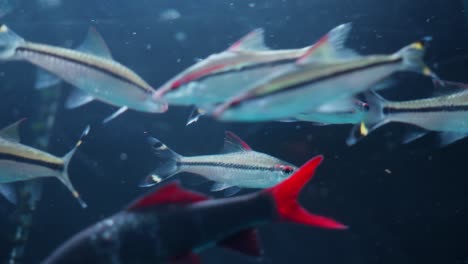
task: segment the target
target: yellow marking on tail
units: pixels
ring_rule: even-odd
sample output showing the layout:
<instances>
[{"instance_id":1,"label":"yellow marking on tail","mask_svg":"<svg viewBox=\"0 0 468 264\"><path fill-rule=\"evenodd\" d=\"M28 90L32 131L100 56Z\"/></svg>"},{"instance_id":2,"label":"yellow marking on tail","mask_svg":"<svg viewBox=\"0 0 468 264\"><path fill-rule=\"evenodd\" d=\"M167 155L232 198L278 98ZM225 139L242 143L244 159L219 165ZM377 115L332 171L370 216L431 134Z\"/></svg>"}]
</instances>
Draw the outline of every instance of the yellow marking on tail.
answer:
<instances>
[{"instance_id":1,"label":"yellow marking on tail","mask_svg":"<svg viewBox=\"0 0 468 264\"><path fill-rule=\"evenodd\" d=\"M432 75L432 71L428 68L430 67L427 67L427 66L423 68L423 73L422 71L423 75L427 76L431 76Z\"/></svg>"},{"instance_id":2,"label":"yellow marking on tail","mask_svg":"<svg viewBox=\"0 0 468 264\"><path fill-rule=\"evenodd\" d=\"M151 175L151 179L155 182L158 183L162 181L162 179L157 175L153 175L155 174Z\"/></svg>"},{"instance_id":3,"label":"yellow marking on tail","mask_svg":"<svg viewBox=\"0 0 468 264\"><path fill-rule=\"evenodd\" d=\"M360 128L360 132L362 136L367 136L369 132L367 127L366 126L364 122L361 122Z\"/></svg>"},{"instance_id":4,"label":"yellow marking on tail","mask_svg":"<svg viewBox=\"0 0 468 264\"><path fill-rule=\"evenodd\" d=\"M420 50L424 49L424 44L421 42L416 42L412 44L411 45L410 47L414 49Z\"/></svg>"}]
</instances>

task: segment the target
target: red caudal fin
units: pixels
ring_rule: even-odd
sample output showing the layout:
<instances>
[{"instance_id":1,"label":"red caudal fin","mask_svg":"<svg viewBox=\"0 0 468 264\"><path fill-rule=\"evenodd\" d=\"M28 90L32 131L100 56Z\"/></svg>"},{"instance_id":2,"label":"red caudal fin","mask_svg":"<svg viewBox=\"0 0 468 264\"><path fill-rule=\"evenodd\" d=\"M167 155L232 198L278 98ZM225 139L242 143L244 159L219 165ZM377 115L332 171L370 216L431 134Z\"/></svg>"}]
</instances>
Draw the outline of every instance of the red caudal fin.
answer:
<instances>
[{"instance_id":1,"label":"red caudal fin","mask_svg":"<svg viewBox=\"0 0 468 264\"><path fill-rule=\"evenodd\" d=\"M222 247L237 251L249 256L254 256L256 257L261 255L262 253L256 228L254 229L246 229L241 231L240 231L219 242L218 241L218 245Z\"/></svg>"},{"instance_id":2,"label":"red caudal fin","mask_svg":"<svg viewBox=\"0 0 468 264\"><path fill-rule=\"evenodd\" d=\"M346 226L332 219L312 214L299 205L297 200L299 193L303 187L313 176L316 169L323 159L322 155L313 158L300 168L289 178L274 187L264 190L273 196L277 209L280 220L290 222L330 229L346 229Z\"/></svg>"},{"instance_id":3,"label":"red caudal fin","mask_svg":"<svg viewBox=\"0 0 468 264\"><path fill-rule=\"evenodd\" d=\"M202 194L184 189L180 185L179 183L175 182L166 185L148 194L137 200L128 207L128 210L136 210L146 208L157 205L170 204L176 204L174 203L182 204L193 203L209 199L208 197Z\"/></svg>"}]
</instances>

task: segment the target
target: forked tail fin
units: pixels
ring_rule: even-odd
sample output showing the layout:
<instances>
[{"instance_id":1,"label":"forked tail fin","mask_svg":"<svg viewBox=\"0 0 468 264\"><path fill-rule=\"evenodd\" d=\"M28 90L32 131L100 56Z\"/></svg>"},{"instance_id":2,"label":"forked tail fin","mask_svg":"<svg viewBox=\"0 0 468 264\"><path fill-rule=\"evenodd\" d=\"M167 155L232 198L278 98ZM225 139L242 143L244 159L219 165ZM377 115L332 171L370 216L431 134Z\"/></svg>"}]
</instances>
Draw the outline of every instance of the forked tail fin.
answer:
<instances>
[{"instance_id":1,"label":"forked tail fin","mask_svg":"<svg viewBox=\"0 0 468 264\"><path fill-rule=\"evenodd\" d=\"M309 161L295 172L292 176L274 187L267 189L263 192L269 193L274 199L276 206L278 215L280 220L290 222L330 229L346 229L346 226L332 219L310 213L299 204L297 200L299 193L307 182L312 178L316 169L323 159L323 156L317 156Z\"/></svg>"},{"instance_id":2,"label":"forked tail fin","mask_svg":"<svg viewBox=\"0 0 468 264\"><path fill-rule=\"evenodd\" d=\"M67 187L83 208L87 208L87 205L82 199L80 195L71 182L68 174L68 170L69 164L73 156L77 149L82 143L82 139L89 133L90 128L88 125L83 132L80 138L73 149L71 150L62 158L64 163L64 168L60 178L58 177L66 187Z\"/></svg>"},{"instance_id":3,"label":"forked tail fin","mask_svg":"<svg viewBox=\"0 0 468 264\"><path fill-rule=\"evenodd\" d=\"M394 56L402 57L403 61L403 65L404 69L420 73L424 75L432 78L438 80L438 76L424 63L423 58L425 53L427 42L429 41L429 37L426 38L418 42L413 43L404 47L395 53Z\"/></svg>"},{"instance_id":4,"label":"forked tail fin","mask_svg":"<svg viewBox=\"0 0 468 264\"><path fill-rule=\"evenodd\" d=\"M149 187L154 185L178 173L179 171L178 161L183 157L172 150L163 143L157 139L149 136L148 141L152 148L154 155L159 158L160 166L156 167L152 174L148 175L139 185L141 187Z\"/></svg>"},{"instance_id":5,"label":"forked tail fin","mask_svg":"<svg viewBox=\"0 0 468 264\"><path fill-rule=\"evenodd\" d=\"M346 141L347 145L350 146L355 144L361 140L373 131L381 126L386 125L390 120L386 117L388 116L384 113L384 109L389 102L374 91L370 91L365 94L368 109L369 109L361 123L355 125L352 130Z\"/></svg>"}]
</instances>

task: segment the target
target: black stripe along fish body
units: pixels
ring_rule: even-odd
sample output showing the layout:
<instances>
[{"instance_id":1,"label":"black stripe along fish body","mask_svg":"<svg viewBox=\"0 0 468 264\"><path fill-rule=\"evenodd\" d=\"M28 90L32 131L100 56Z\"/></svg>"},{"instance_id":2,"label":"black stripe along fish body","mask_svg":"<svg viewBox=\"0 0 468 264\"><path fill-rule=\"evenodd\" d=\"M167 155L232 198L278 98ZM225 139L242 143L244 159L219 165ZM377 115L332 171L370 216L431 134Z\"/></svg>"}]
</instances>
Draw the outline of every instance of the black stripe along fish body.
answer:
<instances>
[{"instance_id":1,"label":"black stripe along fish body","mask_svg":"<svg viewBox=\"0 0 468 264\"><path fill-rule=\"evenodd\" d=\"M85 136L89 131L89 127L84 131L79 141L72 150L62 157L57 157L48 153L19 143L19 139L17 129L21 120L0 131L0 183L8 183L29 180L44 177L55 177L61 181L70 191L75 198L79 201L82 207L86 207L86 205L70 181L68 174L68 166L77 148L82 143L81 138Z\"/></svg>"},{"instance_id":2,"label":"black stripe along fish body","mask_svg":"<svg viewBox=\"0 0 468 264\"><path fill-rule=\"evenodd\" d=\"M309 52L305 54L289 67L265 77L253 85L245 92L240 93L211 111L213 116L221 120L230 121L277 121L283 119L293 118L303 113L308 113L327 103L350 97L370 89L375 85L397 71L412 71L436 78L435 76L422 60L425 51L423 43L417 42L402 48L398 52L388 55L377 55L361 56L343 46L343 39L351 27L348 23L334 29L320 39Z\"/></svg>"},{"instance_id":3,"label":"black stripe along fish body","mask_svg":"<svg viewBox=\"0 0 468 264\"><path fill-rule=\"evenodd\" d=\"M289 222L331 229L345 229L345 226L331 219L309 213L297 203L297 199L299 192L312 176L323 157L319 156L309 161L292 176L278 185L256 193L230 198L212 200L201 194L182 189L177 183L170 183L143 197L135 202L126 209L88 228L74 236L59 247L45 260L42 264L111 263L200 263L197 253L210 246L216 245L239 251L250 256L259 256L261 252L255 227L275 221Z\"/></svg>"},{"instance_id":4,"label":"black stripe along fish body","mask_svg":"<svg viewBox=\"0 0 468 264\"><path fill-rule=\"evenodd\" d=\"M199 175L215 182L211 190L215 191L226 190L227 194L231 195L237 192L240 188L265 188L273 186L289 177L297 168L296 166L266 154L254 151L243 141L237 136L231 132L226 132L224 148L222 154L186 157L179 155L155 138L150 138L154 153L160 158L160 164L153 173L146 178L142 186L150 186L181 172L187 172Z\"/></svg>"},{"instance_id":5,"label":"black stripe along fish body","mask_svg":"<svg viewBox=\"0 0 468 264\"><path fill-rule=\"evenodd\" d=\"M105 120L110 120L128 109L132 109L145 112L156 113L167 111L167 104L160 101L156 102L153 98L154 89L133 71L119 63L114 61L104 41L94 28L90 29L87 37L80 47L76 50L25 41L5 25L0 27L0 60L18 60L27 61L46 71L41 71L42 75L49 73L79 89L73 92L66 103L67 108L74 108L96 99L109 104L120 107L119 111ZM42 84L38 83L36 88L46 88ZM39 75L39 80L48 79Z\"/></svg>"},{"instance_id":6,"label":"black stripe along fish body","mask_svg":"<svg viewBox=\"0 0 468 264\"><path fill-rule=\"evenodd\" d=\"M388 101L375 92L370 92L366 94L366 100L368 101L369 111L361 124L355 126L347 140L348 145L352 145L376 129L388 123L394 122L410 124L418 127L424 130L416 133L411 133L405 138L404 143L408 143L422 136L430 131L438 132L441 140L439 145L444 146L468 136L468 92L464 87L462 90L458 90L439 96L421 99L402 101Z\"/></svg>"}]
</instances>

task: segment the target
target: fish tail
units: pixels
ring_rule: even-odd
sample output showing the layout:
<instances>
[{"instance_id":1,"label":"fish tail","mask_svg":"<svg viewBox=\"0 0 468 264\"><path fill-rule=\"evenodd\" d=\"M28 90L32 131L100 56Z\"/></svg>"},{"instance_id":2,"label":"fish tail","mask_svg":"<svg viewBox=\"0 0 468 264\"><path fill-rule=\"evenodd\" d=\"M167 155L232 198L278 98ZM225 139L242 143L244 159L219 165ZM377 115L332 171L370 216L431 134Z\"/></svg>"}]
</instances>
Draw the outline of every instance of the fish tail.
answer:
<instances>
[{"instance_id":1,"label":"fish tail","mask_svg":"<svg viewBox=\"0 0 468 264\"><path fill-rule=\"evenodd\" d=\"M149 137L148 141L151 145L153 152L160 160L160 165L149 175L140 183L140 187L147 187L152 186L178 173L180 170L178 163L182 157L182 156L177 153L168 147L157 139L153 137Z\"/></svg>"},{"instance_id":2,"label":"fish tail","mask_svg":"<svg viewBox=\"0 0 468 264\"><path fill-rule=\"evenodd\" d=\"M379 127L385 124L389 121L383 110L388 103L388 101L375 92L371 91L364 94L367 102L368 110L364 118L361 123L354 126L346 142L348 146L354 145L370 133Z\"/></svg>"},{"instance_id":3,"label":"fish tail","mask_svg":"<svg viewBox=\"0 0 468 264\"><path fill-rule=\"evenodd\" d=\"M403 68L406 70L413 71L438 80L439 79L435 73L427 66L423 60L426 48L426 41L418 41L404 47L395 53L394 56L403 58Z\"/></svg>"},{"instance_id":4,"label":"fish tail","mask_svg":"<svg viewBox=\"0 0 468 264\"><path fill-rule=\"evenodd\" d=\"M331 229L346 229L346 226L332 219L310 213L299 204L297 200L299 193L305 185L313 176L316 169L324 158L321 155L313 158L300 168L289 178L275 186L264 191L266 193L272 196L275 203L279 220L324 228Z\"/></svg>"},{"instance_id":5,"label":"fish tail","mask_svg":"<svg viewBox=\"0 0 468 264\"><path fill-rule=\"evenodd\" d=\"M13 31L9 29L6 25L2 24L4 25L0 25L0 47L3 47L0 51L0 60L5 60L14 59L15 54L16 52L16 48L18 47L25 42L23 38L22 38Z\"/></svg>"},{"instance_id":6,"label":"fish tail","mask_svg":"<svg viewBox=\"0 0 468 264\"><path fill-rule=\"evenodd\" d=\"M59 176L59 178L65 186L69 189L72 194L77 200L83 208L87 208L87 205L81 197L77 190L74 187L69 177L68 173L68 169L70 162L79 146L82 144L82 140L89 132L90 128L88 125L85 130L83 132L80 138L73 149L71 150L62 158L64 162L64 168L60 178Z\"/></svg>"}]
</instances>

